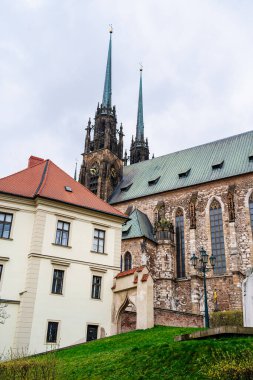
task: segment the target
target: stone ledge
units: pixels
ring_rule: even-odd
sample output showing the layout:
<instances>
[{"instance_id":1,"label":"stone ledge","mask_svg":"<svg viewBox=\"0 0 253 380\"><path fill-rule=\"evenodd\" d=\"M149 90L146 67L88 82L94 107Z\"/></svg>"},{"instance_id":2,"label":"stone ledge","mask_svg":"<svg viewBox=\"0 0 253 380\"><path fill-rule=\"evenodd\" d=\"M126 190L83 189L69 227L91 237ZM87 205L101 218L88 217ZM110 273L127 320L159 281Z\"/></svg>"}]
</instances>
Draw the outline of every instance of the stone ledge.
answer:
<instances>
[{"instance_id":1,"label":"stone ledge","mask_svg":"<svg viewBox=\"0 0 253 380\"><path fill-rule=\"evenodd\" d=\"M183 341L195 339L199 339L216 338L232 336L238 335L239 336L245 335L249 336L253 336L253 327L247 327L227 326L223 326L221 327L204 330L202 330L189 334L185 334L177 336L175 336L174 341Z\"/></svg>"}]
</instances>

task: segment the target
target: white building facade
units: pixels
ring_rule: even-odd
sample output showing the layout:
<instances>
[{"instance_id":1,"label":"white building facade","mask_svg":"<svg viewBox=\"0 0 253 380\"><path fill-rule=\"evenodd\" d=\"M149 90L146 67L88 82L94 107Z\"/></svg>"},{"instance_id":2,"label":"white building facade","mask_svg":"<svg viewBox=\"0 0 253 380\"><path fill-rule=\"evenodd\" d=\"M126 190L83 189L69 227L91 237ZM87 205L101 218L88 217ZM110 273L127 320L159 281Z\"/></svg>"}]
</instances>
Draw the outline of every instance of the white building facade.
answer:
<instances>
[{"instance_id":1,"label":"white building facade","mask_svg":"<svg viewBox=\"0 0 253 380\"><path fill-rule=\"evenodd\" d=\"M13 187L12 178L0 179L0 294L1 302L7 305L6 310L9 315L4 324L0 324L0 353L7 352L10 348L26 350L30 353L45 351L53 346L62 347L111 335L112 293L113 278L120 270L121 226L126 217L115 209L99 199L49 161L48 169L43 168L44 178L37 178L44 181L39 191L32 196L24 196L25 188L30 186L30 182L20 188L21 178L16 178L17 185ZM25 172L32 172L33 181L36 174L45 161L33 165ZM80 199L87 197L83 204L91 202L94 207L81 206L75 196L79 192ZM73 196L72 203L64 201L65 193L67 198ZM12 188L23 195L11 194ZM54 190L54 197L50 197L50 189ZM58 182L59 172L62 177ZM65 180L66 186L61 185ZM55 191L58 186L60 191Z\"/></svg>"}]
</instances>

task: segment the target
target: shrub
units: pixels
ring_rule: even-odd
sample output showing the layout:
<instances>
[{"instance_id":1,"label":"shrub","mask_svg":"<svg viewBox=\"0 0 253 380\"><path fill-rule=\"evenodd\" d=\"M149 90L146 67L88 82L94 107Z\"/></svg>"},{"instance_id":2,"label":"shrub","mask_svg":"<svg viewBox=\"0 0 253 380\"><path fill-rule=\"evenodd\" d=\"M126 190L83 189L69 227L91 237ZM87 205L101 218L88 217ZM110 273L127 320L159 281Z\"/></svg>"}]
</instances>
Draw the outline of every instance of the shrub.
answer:
<instances>
[{"instance_id":1,"label":"shrub","mask_svg":"<svg viewBox=\"0 0 253 380\"><path fill-rule=\"evenodd\" d=\"M0 379L3 380L54 380L56 377L56 360L53 354L49 353L42 357L30 358L26 357L0 363Z\"/></svg>"},{"instance_id":2,"label":"shrub","mask_svg":"<svg viewBox=\"0 0 253 380\"><path fill-rule=\"evenodd\" d=\"M211 313L210 318L210 324L211 328L213 328L223 326L243 326L243 315L242 311L236 310L232 310L234 311L227 311L215 312Z\"/></svg>"},{"instance_id":3,"label":"shrub","mask_svg":"<svg viewBox=\"0 0 253 380\"><path fill-rule=\"evenodd\" d=\"M202 365L201 373L205 376L210 379L225 380L253 380L253 352L248 349L236 352L225 352L220 349L212 351L210 360L207 361L206 357L202 357Z\"/></svg>"}]
</instances>

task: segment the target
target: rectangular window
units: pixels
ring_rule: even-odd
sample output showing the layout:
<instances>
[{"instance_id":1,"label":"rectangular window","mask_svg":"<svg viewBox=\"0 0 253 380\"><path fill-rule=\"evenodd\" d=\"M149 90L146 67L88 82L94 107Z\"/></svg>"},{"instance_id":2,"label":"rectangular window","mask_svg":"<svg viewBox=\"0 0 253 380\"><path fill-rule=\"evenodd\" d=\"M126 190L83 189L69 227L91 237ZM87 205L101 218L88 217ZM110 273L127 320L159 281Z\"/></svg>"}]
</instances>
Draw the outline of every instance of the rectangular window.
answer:
<instances>
[{"instance_id":1,"label":"rectangular window","mask_svg":"<svg viewBox=\"0 0 253 380\"><path fill-rule=\"evenodd\" d=\"M11 228L13 216L12 214L2 213L1 211L0 216L0 238L4 238L9 239L10 237Z\"/></svg>"},{"instance_id":2,"label":"rectangular window","mask_svg":"<svg viewBox=\"0 0 253 380\"><path fill-rule=\"evenodd\" d=\"M4 265L0 264L0 282L1 280L1 279L3 271L3 266Z\"/></svg>"},{"instance_id":3,"label":"rectangular window","mask_svg":"<svg viewBox=\"0 0 253 380\"><path fill-rule=\"evenodd\" d=\"M98 276L93 276L92 283L92 295L91 295L93 299L100 299L101 289L101 287L102 277Z\"/></svg>"},{"instance_id":4,"label":"rectangular window","mask_svg":"<svg viewBox=\"0 0 253 380\"><path fill-rule=\"evenodd\" d=\"M57 335L59 322L48 322L47 335L47 343L56 343L57 341Z\"/></svg>"},{"instance_id":5,"label":"rectangular window","mask_svg":"<svg viewBox=\"0 0 253 380\"><path fill-rule=\"evenodd\" d=\"M95 229L94 232L93 247L93 251L100 253L104 253L105 234L105 231L97 229Z\"/></svg>"},{"instance_id":6,"label":"rectangular window","mask_svg":"<svg viewBox=\"0 0 253 380\"><path fill-rule=\"evenodd\" d=\"M54 271L53 278L52 289L52 293L57 294L62 294L63 288L64 271L62 270L55 269Z\"/></svg>"},{"instance_id":7,"label":"rectangular window","mask_svg":"<svg viewBox=\"0 0 253 380\"><path fill-rule=\"evenodd\" d=\"M68 246L69 237L70 223L65 222L61 221L58 221L57 225L56 238L55 244L66 246Z\"/></svg>"},{"instance_id":8,"label":"rectangular window","mask_svg":"<svg viewBox=\"0 0 253 380\"><path fill-rule=\"evenodd\" d=\"M97 325L88 325L87 328L87 335L86 339L87 343L89 341L95 340L97 339L98 327Z\"/></svg>"}]
</instances>

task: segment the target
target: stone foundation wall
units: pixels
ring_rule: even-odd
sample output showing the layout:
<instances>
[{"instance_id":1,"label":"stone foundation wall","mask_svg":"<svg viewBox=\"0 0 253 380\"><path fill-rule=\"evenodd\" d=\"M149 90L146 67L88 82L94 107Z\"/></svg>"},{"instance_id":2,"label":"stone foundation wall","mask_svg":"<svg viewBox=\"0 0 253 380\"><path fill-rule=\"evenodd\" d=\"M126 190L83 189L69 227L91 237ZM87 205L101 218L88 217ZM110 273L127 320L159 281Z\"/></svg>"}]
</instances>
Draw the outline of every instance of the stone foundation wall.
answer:
<instances>
[{"instance_id":1,"label":"stone foundation wall","mask_svg":"<svg viewBox=\"0 0 253 380\"><path fill-rule=\"evenodd\" d=\"M154 308L154 315L155 325L169 326L182 327L202 327L204 326L203 319L203 315L199 315L195 314L181 312L165 309Z\"/></svg>"},{"instance_id":2,"label":"stone foundation wall","mask_svg":"<svg viewBox=\"0 0 253 380\"><path fill-rule=\"evenodd\" d=\"M180 312L166 309L154 308L154 319L155 325L169 326L182 327L204 327L203 320L203 315L197 314L188 313ZM123 333L135 330L136 328L136 312L124 311L121 317L121 332Z\"/></svg>"}]
</instances>

